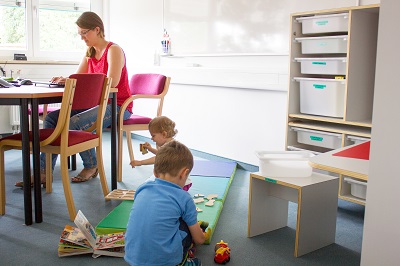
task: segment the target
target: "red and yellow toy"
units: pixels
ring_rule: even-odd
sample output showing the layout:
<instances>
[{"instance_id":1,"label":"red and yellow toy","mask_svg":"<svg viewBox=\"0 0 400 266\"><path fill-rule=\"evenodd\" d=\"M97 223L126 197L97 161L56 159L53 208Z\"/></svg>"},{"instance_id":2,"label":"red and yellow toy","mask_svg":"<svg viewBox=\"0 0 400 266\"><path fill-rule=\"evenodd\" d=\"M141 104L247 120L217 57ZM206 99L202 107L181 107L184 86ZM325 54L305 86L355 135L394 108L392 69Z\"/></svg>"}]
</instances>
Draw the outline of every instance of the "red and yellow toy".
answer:
<instances>
[{"instance_id":1,"label":"red and yellow toy","mask_svg":"<svg viewBox=\"0 0 400 266\"><path fill-rule=\"evenodd\" d=\"M228 243L227 243L222 240L220 242L215 245L215 252L214 261L219 264L225 264L230 261L230 248L228 247Z\"/></svg>"}]
</instances>

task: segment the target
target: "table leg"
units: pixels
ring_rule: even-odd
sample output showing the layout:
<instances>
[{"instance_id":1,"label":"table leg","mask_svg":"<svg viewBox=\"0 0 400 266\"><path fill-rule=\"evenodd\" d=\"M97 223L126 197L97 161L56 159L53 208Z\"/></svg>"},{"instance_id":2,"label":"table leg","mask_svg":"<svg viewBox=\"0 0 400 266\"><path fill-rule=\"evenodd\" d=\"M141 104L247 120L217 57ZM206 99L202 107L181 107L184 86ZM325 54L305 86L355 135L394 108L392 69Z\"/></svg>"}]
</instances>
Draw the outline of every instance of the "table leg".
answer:
<instances>
[{"instance_id":1,"label":"table leg","mask_svg":"<svg viewBox=\"0 0 400 266\"><path fill-rule=\"evenodd\" d=\"M117 189L117 178L118 180L117 171L117 162L118 158L117 141L117 129L118 125L117 112L117 93L113 93L113 96L111 100L112 102L112 114L111 135L111 186L112 190Z\"/></svg>"},{"instance_id":2,"label":"table leg","mask_svg":"<svg viewBox=\"0 0 400 266\"><path fill-rule=\"evenodd\" d=\"M300 196L298 204L296 232L295 256L298 257L331 244L335 242L337 208L338 202L337 196L338 188L338 179L328 181L301 188Z\"/></svg>"},{"instance_id":3,"label":"table leg","mask_svg":"<svg viewBox=\"0 0 400 266\"><path fill-rule=\"evenodd\" d=\"M31 180L30 175L31 175L30 166L30 155L29 132L29 120L27 115L28 113L28 99L21 99L20 109L20 114L22 141L22 152L23 174L23 180L24 184L30 184ZM32 206L31 189L30 185L24 185L23 189L24 193L24 200L25 222L26 225L32 225Z\"/></svg>"},{"instance_id":4,"label":"table leg","mask_svg":"<svg viewBox=\"0 0 400 266\"><path fill-rule=\"evenodd\" d=\"M248 237L251 237L268 232L287 226L288 216L288 200L281 199L271 195L271 190L278 188L280 185L267 182L256 178L250 177L249 205L248 224Z\"/></svg>"},{"instance_id":5,"label":"table leg","mask_svg":"<svg viewBox=\"0 0 400 266\"><path fill-rule=\"evenodd\" d=\"M31 106L31 116L32 138L32 143L33 165L34 184L35 214L35 223L42 223L42 201L41 188L40 165L40 149L39 126L38 99L32 99Z\"/></svg>"}]
</instances>

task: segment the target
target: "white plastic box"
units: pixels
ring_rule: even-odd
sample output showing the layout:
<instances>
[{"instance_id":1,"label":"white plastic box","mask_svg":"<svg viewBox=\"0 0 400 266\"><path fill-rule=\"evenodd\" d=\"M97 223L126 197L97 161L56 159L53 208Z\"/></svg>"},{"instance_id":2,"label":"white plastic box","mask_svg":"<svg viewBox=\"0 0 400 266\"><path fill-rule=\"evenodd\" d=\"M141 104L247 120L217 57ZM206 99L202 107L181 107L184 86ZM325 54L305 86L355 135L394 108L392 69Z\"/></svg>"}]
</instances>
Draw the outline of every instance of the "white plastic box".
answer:
<instances>
[{"instance_id":1,"label":"white plastic box","mask_svg":"<svg viewBox=\"0 0 400 266\"><path fill-rule=\"evenodd\" d=\"M302 23L302 33L305 34L321 33L340 32L348 32L348 17L349 17L348 13L342 13L338 14L320 15L304 17L295 18L298 22Z\"/></svg>"},{"instance_id":2,"label":"white plastic box","mask_svg":"<svg viewBox=\"0 0 400 266\"><path fill-rule=\"evenodd\" d=\"M347 57L329 57L327 58L295 58L295 61L300 62L301 74L316 74L339 75L345 75L346 73Z\"/></svg>"},{"instance_id":3,"label":"white plastic box","mask_svg":"<svg viewBox=\"0 0 400 266\"><path fill-rule=\"evenodd\" d=\"M347 135L347 139L351 141L355 144L359 144L364 142L366 141L370 141L370 138L366 138L357 136L353 136L349 135L348 137Z\"/></svg>"},{"instance_id":4,"label":"white plastic box","mask_svg":"<svg viewBox=\"0 0 400 266\"><path fill-rule=\"evenodd\" d=\"M300 113L309 114L341 118L344 116L345 89L346 81L345 79L330 79L308 78L302 78L297 77L293 78L300 83Z\"/></svg>"},{"instance_id":5,"label":"white plastic box","mask_svg":"<svg viewBox=\"0 0 400 266\"><path fill-rule=\"evenodd\" d=\"M295 38L296 41L301 43L301 49L303 54L320 54L343 53L347 53L348 35L342 35L338 36L329 36L315 37Z\"/></svg>"},{"instance_id":6,"label":"white plastic box","mask_svg":"<svg viewBox=\"0 0 400 266\"><path fill-rule=\"evenodd\" d=\"M332 149L336 149L341 148L342 138L342 134L340 134L329 132L320 131L307 129L295 127L291 127L291 129L297 132L297 141L300 143L316 146L321 147Z\"/></svg>"},{"instance_id":7,"label":"white plastic box","mask_svg":"<svg viewBox=\"0 0 400 266\"><path fill-rule=\"evenodd\" d=\"M257 151L256 154L259 159L259 171L262 176L271 177L306 177L312 175L312 167L308 164L309 158L313 156L313 152L303 151Z\"/></svg>"},{"instance_id":8,"label":"white plastic box","mask_svg":"<svg viewBox=\"0 0 400 266\"><path fill-rule=\"evenodd\" d=\"M350 178L345 177L344 180L346 182L350 184L350 193L355 197L360 198L365 200L366 199L367 187L367 182L365 182L357 180Z\"/></svg>"}]
</instances>

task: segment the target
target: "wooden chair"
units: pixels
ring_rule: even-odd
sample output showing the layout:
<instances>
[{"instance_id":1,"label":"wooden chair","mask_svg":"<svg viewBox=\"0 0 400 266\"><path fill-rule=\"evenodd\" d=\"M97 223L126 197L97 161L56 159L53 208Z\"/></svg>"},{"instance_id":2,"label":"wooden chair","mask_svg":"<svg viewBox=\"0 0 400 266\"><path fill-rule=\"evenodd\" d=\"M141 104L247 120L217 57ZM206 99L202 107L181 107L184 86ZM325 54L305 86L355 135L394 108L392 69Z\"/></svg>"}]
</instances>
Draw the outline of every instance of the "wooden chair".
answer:
<instances>
[{"instance_id":1,"label":"wooden chair","mask_svg":"<svg viewBox=\"0 0 400 266\"><path fill-rule=\"evenodd\" d=\"M50 130L46 130L46 134L41 134L44 132L40 132L40 146L42 146L57 139L60 136L64 126L63 121L69 120L76 84L76 79L67 79L63 95L59 117L59 121L62 121L57 124L56 128ZM0 139L0 215L5 215L5 206L6 202L5 191L5 168L4 157L5 151L13 149L22 149L22 135L23 134L19 133ZM46 191L51 193L51 178L45 181L47 182Z\"/></svg>"},{"instance_id":2,"label":"wooden chair","mask_svg":"<svg viewBox=\"0 0 400 266\"><path fill-rule=\"evenodd\" d=\"M129 153L131 162L134 158L134 155L132 146L131 131L148 130L148 125L152 118L152 117L143 116L135 114L132 114L130 118L126 120L123 120L123 114L129 104L141 99L152 99L158 101L158 107L154 114L161 117L164 99L164 98L168 91L170 82L170 77L158 74L136 74L131 77L130 84L131 96L122 104L118 116L118 126L119 124L118 133L118 181L122 182L122 142L123 132L125 132L126 136Z\"/></svg>"},{"instance_id":3,"label":"wooden chair","mask_svg":"<svg viewBox=\"0 0 400 266\"><path fill-rule=\"evenodd\" d=\"M69 130L70 118L69 120L70 113L63 119L59 117L56 129L40 129L41 147L41 151L46 153L46 191L51 193L52 187L52 175L51 154L60 154L61 177L68 209L70 220L73 221L76 215L76 211L70 185L67 162L69 156L92 148L96 148L96 152L99 174L104 196L106 196L109 192L104 169L102 153L102 134L103 118L106 108L111 85L111 79L102 74L75 74L70 76L70 79L76 79L76 87L71 110L92 108L99 105L98 112L98 118L94 124L88 129L84 131L74 130ZM57 132L54 138L50 138L53 132Z\"/></svg>"},{"instance_id":4,"label":"wooden chair","mask_svg":"<svg viewBox=\"0 0 400 266\"><path fill-rule=\"evenodd\" d=\"M41 148L41 151L46 153L46 180L50 180L52 171L51 158L51 154L60 154L61 173L64 192L71 221L73 221L76 215L76 211L70 185L71 182L68 173L68 156L96 147L97 165L104 196L108 194L109 190L105 175L102 152L102 142L103 120L107 104L111 86L111 78L107 78L104 74L73 74L69 78L76 78L77 82L72 110L86 109L99 106L97 116L98 118L91 127L86 130L69 130L70 119L64 120L64 127L59 138L52 142L49 142ZM46 190L48 185L52 186L50 182L46 182Z\"/></svg>"}]
</instances>

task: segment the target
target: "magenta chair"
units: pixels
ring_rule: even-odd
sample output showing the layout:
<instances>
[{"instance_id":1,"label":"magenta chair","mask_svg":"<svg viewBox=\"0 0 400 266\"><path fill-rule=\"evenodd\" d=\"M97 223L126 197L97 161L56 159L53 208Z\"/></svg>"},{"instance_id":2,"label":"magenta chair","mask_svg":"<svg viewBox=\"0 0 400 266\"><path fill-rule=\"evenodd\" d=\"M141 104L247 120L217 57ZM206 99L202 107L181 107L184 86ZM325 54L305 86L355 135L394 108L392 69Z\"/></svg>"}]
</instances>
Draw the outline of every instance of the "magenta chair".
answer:
<instances>
[{"instance_id":1,"label":"magenta chair","mask_svg":"<svg viewBox=\"0 0 400 266\"><path fill-rule=\"evenodd\" d=\"M153 74L136 74L132 76L129 83L131 92L131 96L124 102L119 111L118 120L119 127L118 128L118 182L122 181L122 161L123 155L122 150L122 142L123 132L125 132L126 136L130 159L132 161L134 160L134 156L132 144L131 133L133 131L148 130L148 125L152 118L162 115L162 111L164 98L168 91L170 82L170 78L160 74ZM129 119L123 121L123 114L129 104L141 99L152 99L158 102L158 106L154 113L154 117L142 116L134 113L134 108L133 113Z\"/></svg>"}]
</instances>

